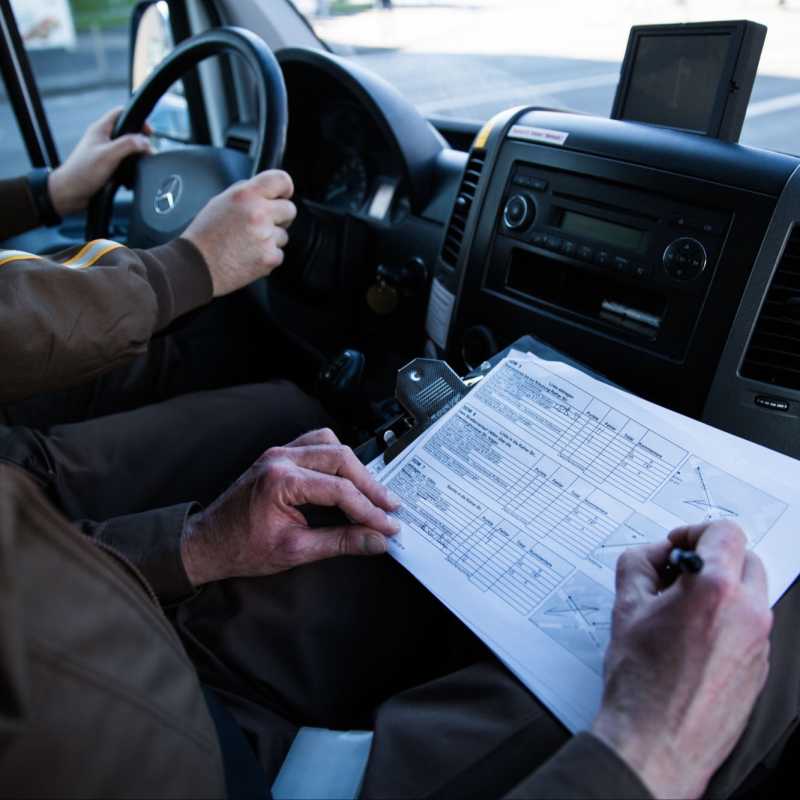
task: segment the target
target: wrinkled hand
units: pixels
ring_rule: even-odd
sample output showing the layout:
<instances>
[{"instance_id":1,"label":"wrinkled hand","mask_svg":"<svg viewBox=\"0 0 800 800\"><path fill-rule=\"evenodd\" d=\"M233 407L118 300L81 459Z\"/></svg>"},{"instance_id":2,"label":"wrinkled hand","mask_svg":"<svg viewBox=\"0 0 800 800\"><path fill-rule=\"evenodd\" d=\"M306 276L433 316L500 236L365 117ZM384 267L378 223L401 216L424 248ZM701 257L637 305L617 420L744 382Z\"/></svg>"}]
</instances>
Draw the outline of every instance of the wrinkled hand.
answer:
<instances>
[{"instance_id":1,"label":"wrinkled hand","mask_svg":"<svg viewBox=\"0 0 800 800\"><path fill-rule=\"evenodd\" d=\"M295 190L289 174L280 170L268 170L246 181L238 182L210 201L195 219L184 234L203 254L210 270L215 297L227 294L245 286L258 278L268 275L284 261L283 249L288 242L287 229L296 216L296 207L290 200Z\"/></svg>"},{"instance_id":2,"label":"wrinkled hand","mask_svg":"<svg viewBox=\"0 0 800 800\"><path fill-rule=\"evenodd\" d=\"M767 677L772 614L768 605L766 572L758 557L746 549L746 537L738 526L725 520L673 530L666 543L630 549L618 560L617 593L612 625L612 639L606 658L604 699L592 732L614 749L638 773L655 797L699 797L740 736ZM672 546L696 550L705 559L702 573L682 576L666 587L662 571Z\"/></svg>"},{"instance_id":3,"label":"wrinkled hand","mask_svg":"<svg viewBox=\"0 0 800 800\"><path fill-rule=\"evenodd\" d=\"M111 134L122 108L112 110L91 125L65 162L50 174L48 187L53 205L57 213L62 216L81 211L86 208L91 197L106 184L123 160L129 156L139 154L151 154L152 150L147 136L143 134L128 134L112 140ZM149 133L150 128L146 126L145 133Z\"/></svg>"},{"instance_id":4,"label":"wrinkled hand","mask_svg":"<svg viewBox=\"0 0 800 800\"><path fill-rule=\"evenodd\" d=\"M194 586L231 577L269 575L311 562L342 555L379 555L386 551L386 537L399 531L399 524L385 512L397 509L398 503L387 489L376 482L349 448L341 445L330 430L320 430L304 435L286 446L268 450L236 483L206 510L189 518L182 540L181 553L188 577ZM305 504L339 507L352 522L334 527L310 529L299 507Z\"/></svg>"}]
</instances>

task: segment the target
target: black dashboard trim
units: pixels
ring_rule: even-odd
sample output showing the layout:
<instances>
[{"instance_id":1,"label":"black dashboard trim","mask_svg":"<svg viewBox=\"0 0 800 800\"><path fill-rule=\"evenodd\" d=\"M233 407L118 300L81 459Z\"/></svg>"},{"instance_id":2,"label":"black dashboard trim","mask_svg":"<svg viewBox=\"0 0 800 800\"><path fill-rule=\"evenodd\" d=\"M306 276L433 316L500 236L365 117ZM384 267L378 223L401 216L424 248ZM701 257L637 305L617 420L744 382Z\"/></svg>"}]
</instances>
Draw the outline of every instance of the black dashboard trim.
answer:
<instances>
[{"instance_id":1,"label":"black dashboard trim","mask_svg":"<svg viewBox=\"0 0 800 800\"><path fill-rule=\"evenodd\" d=\"M536 110L525 113L517 120L520 124L565 132L568 136L561 149L610 158L616 161L669 171L682 176L698 178L725 186L755 192L777 198L800 160L792 156L725 142L694 134L671 130L645 124L570 113ZM693 146L687 149L687 142Z\"/></svg>"}]
</instances>

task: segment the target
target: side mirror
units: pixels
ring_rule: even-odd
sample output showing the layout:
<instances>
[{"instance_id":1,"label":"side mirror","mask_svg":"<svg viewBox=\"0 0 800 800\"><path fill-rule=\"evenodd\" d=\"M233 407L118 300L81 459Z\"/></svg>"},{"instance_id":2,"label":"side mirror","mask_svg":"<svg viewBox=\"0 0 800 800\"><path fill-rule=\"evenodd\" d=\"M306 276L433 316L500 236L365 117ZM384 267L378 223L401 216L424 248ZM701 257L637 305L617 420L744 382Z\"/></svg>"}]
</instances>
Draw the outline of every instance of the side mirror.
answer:
<instances>
[{"instance_id":1,"label":"side mirror","mask_svg":"<svg viewBox=\"0 0 800 800\"><path fill-rule=\"evenodd\" d=\"M137 5L131 19L130 46L130 91L134 93L153 70L174 47L174 42L170 20L169 4L164 0L148 0ZM185 142L191 141L192 129L187 100L184 91L183 83L179 81L161 98L148 121L156 137Z\"/></svg>"}]
</instances>

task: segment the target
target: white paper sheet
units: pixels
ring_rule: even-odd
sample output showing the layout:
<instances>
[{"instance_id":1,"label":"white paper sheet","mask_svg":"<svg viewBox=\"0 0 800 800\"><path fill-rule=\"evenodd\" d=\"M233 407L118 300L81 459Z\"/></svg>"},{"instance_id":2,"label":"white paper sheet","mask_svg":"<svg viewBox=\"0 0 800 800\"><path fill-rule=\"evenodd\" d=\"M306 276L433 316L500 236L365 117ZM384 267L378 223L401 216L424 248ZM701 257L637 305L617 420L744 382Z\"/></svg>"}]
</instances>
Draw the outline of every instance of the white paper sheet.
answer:
<instances>
[{"instance_id":1,"label":"white paper sheet","mask_svg":"<svg viewBox=\"0 0 800 800\"><path fill-rule=\"evenodd\" d=\"M663 539L669 530L681 524L729 516L743 526L768 571L770 602L774 604L800 572L800 549L795 544L800 525L800 462L643 401L589 377L567 365L541 360L530 354L513 354L500 363L475 389L385 468L376 460L370 467L402 500L401 531L390 543L390 553L482 638L555 715L573 732L589 726L599 706L602 688L602 660L609 640L615 563L627 546Z\"/></svg>"}]
</instances>

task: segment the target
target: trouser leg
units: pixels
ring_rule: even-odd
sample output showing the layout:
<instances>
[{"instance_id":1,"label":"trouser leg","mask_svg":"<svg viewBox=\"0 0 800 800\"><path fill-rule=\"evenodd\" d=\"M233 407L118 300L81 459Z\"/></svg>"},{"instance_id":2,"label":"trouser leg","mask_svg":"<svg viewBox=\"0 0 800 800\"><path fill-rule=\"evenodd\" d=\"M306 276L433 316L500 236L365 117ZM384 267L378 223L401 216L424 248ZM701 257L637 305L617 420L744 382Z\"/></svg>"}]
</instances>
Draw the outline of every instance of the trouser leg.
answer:
<instances>
[{"instance_id":1,"label":"trouser leg","mask_svg":"<svg viewBox=\"0 0 800 800\"><path fill-rule=\"evenodd\" d=\"M189 501L208 504L226 488L268 447L282 444L311 429L327 425L331 421L320 405L289 382L277 382L241 386L180 396L164 402L71 425L54 426L42 440L56 469L55 500L69 517L101 520Z\"/></svg>"},{"instance_id":2,"label":"trouser leg","mask_svg":"<svg viewBox=\"0 0 800 800\"><path fill-rule=\"evenodd\" d=\"M526 688L519 683L496 659L490 658L399 694L383 704L376 715L374 739L361 796L372 798L415 797L482 798L503 796L557 751L569 739L569 733Z\"/></svg>"},{"instance_id":3,"label":"trouser leg","mask_svg":"<svg viewBox=\"0 0 800 800\"><path fill-rule=\"evenodd\" d=\"M388 557L374 559L339 558L262 579L236 579L211 586L179 607L175 623L203 682L227 693L233 713L254 739L271 782L292 739L286 737L286 725L375 729L375 738L365 784L365 796L423 796L451 784L462 795L476 787L508 790L556 750L569 734L489 653L483 644L409 574Z\"/></svg>"},{"instance_id":4,"label":"trouser leg","mask_svg":"<svg viewBox=\"0 0 800 800\"><path fill-rule=\"evenodd\" d=\"M43 393L0 409L0 420L9 425L23 426L46 431L52 426L69 424L125 411L166 400L183 394L263 381L270 377L268 336L245 293L241 292L218 300L178 321L169 329L151 340L146 354L89 382L59 391Z\"/></svg>"},{"instance_id":5,"label":"trouser leg","mask_svg":"<svg viewBox=\"0 0 800 800\"><path fill-rule=\"evenodd\" d=\"M485 648L421 585L389 557L369 558L345 557L312 564L270 577L228 580L209 586L179 607L175 623L204 682L260 702L298 724L340 728L371 726L374 709L384 700L402 690L447 673L486 654Z\"/></svg>"},{"instance_id":6,"label":"trouser leg","mask_svg":"<svg viewBox=\"0 0 800 800\"><path fill-rule=\"evenodd\" d=\"M281 582L271 585L273 578L225 582L181 609L179 628L204 679L296 723L336 727L374 727L375 737L364 785L364 796L496 796L508 791L552 755L570 736L564 727L522 686L431 596L387 558L374 561L343 560L328 562L277 576ZM770 757L796 723L800 701L800 653L795 632L800 606L800 590L796 584L776 606L770 675L742 739L708 786L710 797L729 797L759 764ZM261 741L270 742L274 734L251 713L249 723Z\"/></svg>"},{"instance_id":7,"label":"trouser leg","mask_svg":"<svg viewBox=\"0 0 800 800\"><path fill-rule=\"evenodd\" d=\"M373 729L375 708L384 700L408 688L452 671L456 666L486 656L486 650L414 578L388 557L372 558L341 558L313 564L267 578L235 579L211 585L177 609L175 625L203 682L225 693L229 709L252 738L271 785L292 740L286 726L310 726L343 729Z\"/></svg>"}]
</instances>

